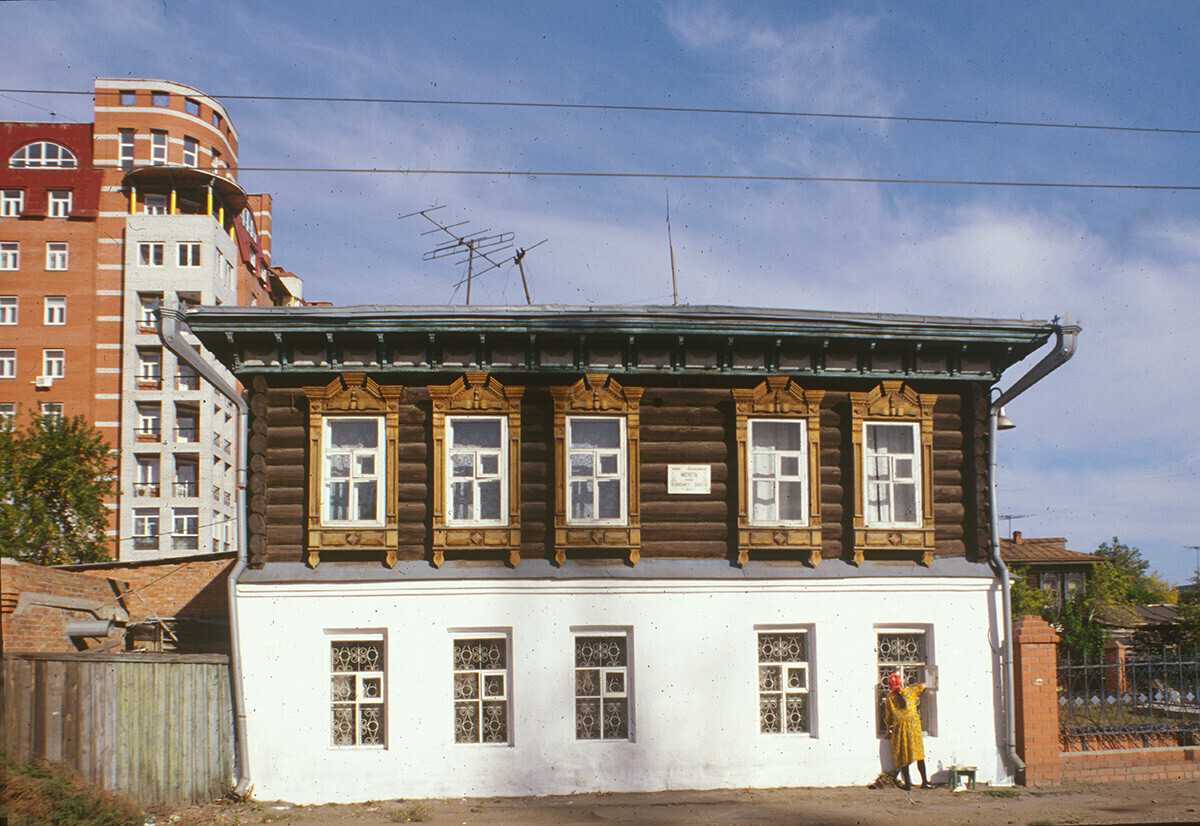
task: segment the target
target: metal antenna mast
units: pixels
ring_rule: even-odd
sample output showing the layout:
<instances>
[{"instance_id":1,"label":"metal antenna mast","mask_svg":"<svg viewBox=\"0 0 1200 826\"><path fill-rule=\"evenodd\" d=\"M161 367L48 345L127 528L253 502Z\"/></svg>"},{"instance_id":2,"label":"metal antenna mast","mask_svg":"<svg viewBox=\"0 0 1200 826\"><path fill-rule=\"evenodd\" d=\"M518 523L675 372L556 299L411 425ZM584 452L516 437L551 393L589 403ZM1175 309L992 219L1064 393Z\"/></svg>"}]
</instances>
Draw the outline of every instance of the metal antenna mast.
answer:
<instances>
[{"instance_id":1,"label":"metal antenna mast","mask_svg":"<svg viewBox=\"0 0 1200 826\"><path fill-rule=\"evenodd\" d=\"M1010 538L1012 535L1012 520L1026 518L1032 515L1026 514L1002 514L998 516L1001 519L1007 520L1007 525Z\"/></svg>"},{"instance_id":2,"label":"metal antenna mast","mask_svg":"<svg viewBox=\"0 0 1200 826\"><path fill-rule=\"evenodd\" d=\"M429 214L446 206L441 205L399 216L400 220L419 214L435 226L421 235L436 235L445 239L423 255L423 260L428 261L441 258L451 258L455 264L467 264L467 277L455 284L455 289L466 284L466 304L470 305L472 281L493 269L498 269L506 264L515 263L520 269L527 304L532 304L524 268L523 259L528 250L541 245L545 240L526 249L518 249L515 254L500 259L499 254L514 248L514 235L511 231L488 235L489 229L471 232L458 231L469 222L463 221L451 224L445 224ZM476 271L476 258L483 260L487 265Z\"/></svg>"}]
</instances>

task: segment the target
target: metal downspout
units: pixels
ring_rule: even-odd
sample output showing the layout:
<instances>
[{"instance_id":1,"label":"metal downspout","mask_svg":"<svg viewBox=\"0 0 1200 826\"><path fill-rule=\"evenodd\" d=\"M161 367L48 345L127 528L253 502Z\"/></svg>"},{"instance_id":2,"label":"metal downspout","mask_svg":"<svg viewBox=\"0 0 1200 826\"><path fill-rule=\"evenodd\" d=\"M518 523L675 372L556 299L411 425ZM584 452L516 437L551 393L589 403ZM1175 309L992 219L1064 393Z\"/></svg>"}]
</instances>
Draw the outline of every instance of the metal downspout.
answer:
<instances>
[{"instance_id":1,"label":"metal downspout","mask_svg":"<svg viewBox=\"0 0 1200 826\"><path fill-rule=\"evenodd\" d=\"M1055 325L1057 340L1056 347L991 404L988 421L989 474L988 479L990 536L989 563L1001 583L1004 626L1003 650L1005 733L1007 755L1014 768L1014 775L1026 766L1016 751L1014 669L1013 662L1011 598L1009 573L999 553L999 521L996 486L998 418L1002 407L1070 359L1074 353L1080 327L1076 325Z\"/></svg>"},{"instance_id":2,"label":"metal downspout","mask_svg":"<svg viewBox=\"0 0 1200 826\"><path fill-rule=\"evenodd\" d=\"M230 617L231 651L230 661L234 718L237 781L232 794L239 798L247 798L252 788L247 745L244 687L241 664L240 630L236 592L239 578L247 567L248 529L246 514L247 471L246 466L246 448L248 436L248 406L234 385L199 355L198 351L181 336L178 326L185 324L182 312L177 309L159 307L158 311L160 339L178 358L188 363L215 388L232 401L238 407L238 463L236 480L237 488L237 558L227 580L227 595Z\"/></svg>"}]
</instances>

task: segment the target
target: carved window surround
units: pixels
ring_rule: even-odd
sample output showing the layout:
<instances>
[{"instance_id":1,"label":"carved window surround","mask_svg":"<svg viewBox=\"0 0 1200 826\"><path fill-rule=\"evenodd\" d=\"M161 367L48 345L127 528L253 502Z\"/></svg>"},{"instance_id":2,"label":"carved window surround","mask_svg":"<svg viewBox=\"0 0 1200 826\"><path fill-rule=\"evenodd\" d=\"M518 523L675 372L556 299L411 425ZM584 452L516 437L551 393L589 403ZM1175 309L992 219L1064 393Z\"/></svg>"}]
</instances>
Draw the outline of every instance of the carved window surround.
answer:
<instances>
[{"instance_id":1,"label":"carved window surround","mask_svg":"<svg viewBox=\"0 0 1200 826\"><path fill-rule=\"evenodd\" d=\"M509 564L518 565L520 557L520 410L524 387L506 387L485 372L468 372L448 386L430 386L428 390L432 400L433 454L433 565L440 568L447 551L509 550ZM507 467L503 469L507 491L507 511L504 525L453 526L447 525L446 478L447 469L446 420L448 415L484 415L507 418Z\"/></svg>"},{"instance_id":2,"label":"carved window surround","mask_svg":"<svg viewBox=\"0 0 1200 826\"><path fill-rule=\"evenodd\" d=\"M321 551L385 550L387 567L393 567L397 557L398 527L395 477L397 472L398 450L399 407L404 397L404 388L400 386L381 386L362 373L344 373L324 387L304 387L309 406L309 488L307 518L307 565L316 568ZM325 418L337 416L380 416L384 418L385 472L380 475L384 517L382 527L326 526L322 521L322 505L324 448L322 444Z\"/></svg>"},{"instance_id":3,"label":"carved window surround","mask_svg":"<svg viewBox=\"0 0 1200 826\"><path fill-rule=\"evenodd\" d=\"M738 565L744 565L753 551L779 551L805 554L809 565L816 566L821 558L820 447L820 405L825 394L825 390L804 390L788 377L773 375L751 390L735 389L731 391L735 401L736 433L738 452ZM808 517L806 526L783 523L778 525L752 524L750 511L751 485L749 470L749 424L750 419L774 419L804 422L806 435L807 483L806 490Z\"/></svg>"},{"instance_id":4,"label":"carved window surround","mask_svg":"<svg viewBox=\"0 0 1200 826\"><path fill-rule=\"evenodd\" d=\"M852 432L854 459L854 564L861 564L867 551L915 552L926 567L932 563L935 545L933 478L933 411L938 394L919 394L900 380L885 380L870 392L851 392ZM919 424L919 458L920 524L916 526L868 526L865 516L867 508L867 489L864 460L864 423L901 423Z\"/></svg>"},{"instance_id":5,"label":"carved window surround","mask_svg":"<svg viewBox=\"0 0 1200 826\"><path fill-rule=\"evenodd\" d=\"M636 565L640 558L640 442L639 432L641 388L626 388L604 373L589 373L570 387L550 387L554 406L555 554L556 564L563 564L567 551L614 551L627 552L630 564ZM598 524L571 524L568 519L567 417L590 416L624 417L626 445L626 523L622 525Z\"/></svg>"}]
</instances>

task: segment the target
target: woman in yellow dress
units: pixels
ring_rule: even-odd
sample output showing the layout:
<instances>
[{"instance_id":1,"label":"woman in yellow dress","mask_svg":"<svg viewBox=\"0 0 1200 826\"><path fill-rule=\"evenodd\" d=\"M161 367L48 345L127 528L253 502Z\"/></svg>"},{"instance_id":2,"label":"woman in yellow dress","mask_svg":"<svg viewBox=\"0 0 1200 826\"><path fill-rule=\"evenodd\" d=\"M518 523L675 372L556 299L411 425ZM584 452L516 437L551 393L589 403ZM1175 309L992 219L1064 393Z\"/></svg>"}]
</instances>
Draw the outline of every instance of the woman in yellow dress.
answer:
<instances>
[{"instance_id":1,"label":"woman in yellow dress","mask_svg":"<svg viewBox=\"0 0 1200 826\"><path fill-rule=\"evenodd\" d=\"M933 788L927 778L918 697L926 689L925 684L921 683L904 688L902 675L897 671L888 677L890 691L885 700L885 722L887 726L887 737L890 738L895 768L904 781L904 788L910 791L912 787L909 766L915 760L921 777L921 789Z\"/></svg>"}]
</instances>

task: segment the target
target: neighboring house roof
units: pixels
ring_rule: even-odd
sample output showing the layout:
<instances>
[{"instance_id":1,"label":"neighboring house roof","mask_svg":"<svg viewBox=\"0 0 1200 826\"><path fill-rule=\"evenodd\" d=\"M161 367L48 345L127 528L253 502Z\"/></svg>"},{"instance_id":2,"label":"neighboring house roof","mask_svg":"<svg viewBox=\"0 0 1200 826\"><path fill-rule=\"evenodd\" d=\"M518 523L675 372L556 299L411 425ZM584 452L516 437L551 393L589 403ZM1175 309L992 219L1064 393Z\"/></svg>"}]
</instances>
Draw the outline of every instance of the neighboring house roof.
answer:
<instances>
[{"instance_id":1,"label":"neighboring house roof","mask_svg":"<svg viewBox=\"0 0 1200 826\"><path fill-rule=\"evenodd\" d=\"M1100 562L1103 558L1066 549L1066 539L1061 537L1025 538L1018 531L1013 538L1000 540L1000 551L1002 560L1009 566L1081 564L1093 565Z\"/></svg>"},{"instance_id":2,"label":"neighboring house roof","mask_svg":"<svg viewBox=\"0 0 1200 826\"><path fill-rule=\"evenodd\" d=\"M1168 625L1177 622L1179 610L1176 604L1156 604L1155 605L1111 606L1102 610L1096 619L1103 625L1119 629L1133 629L1148 625Z\"/></svg>"}]
</instances>

